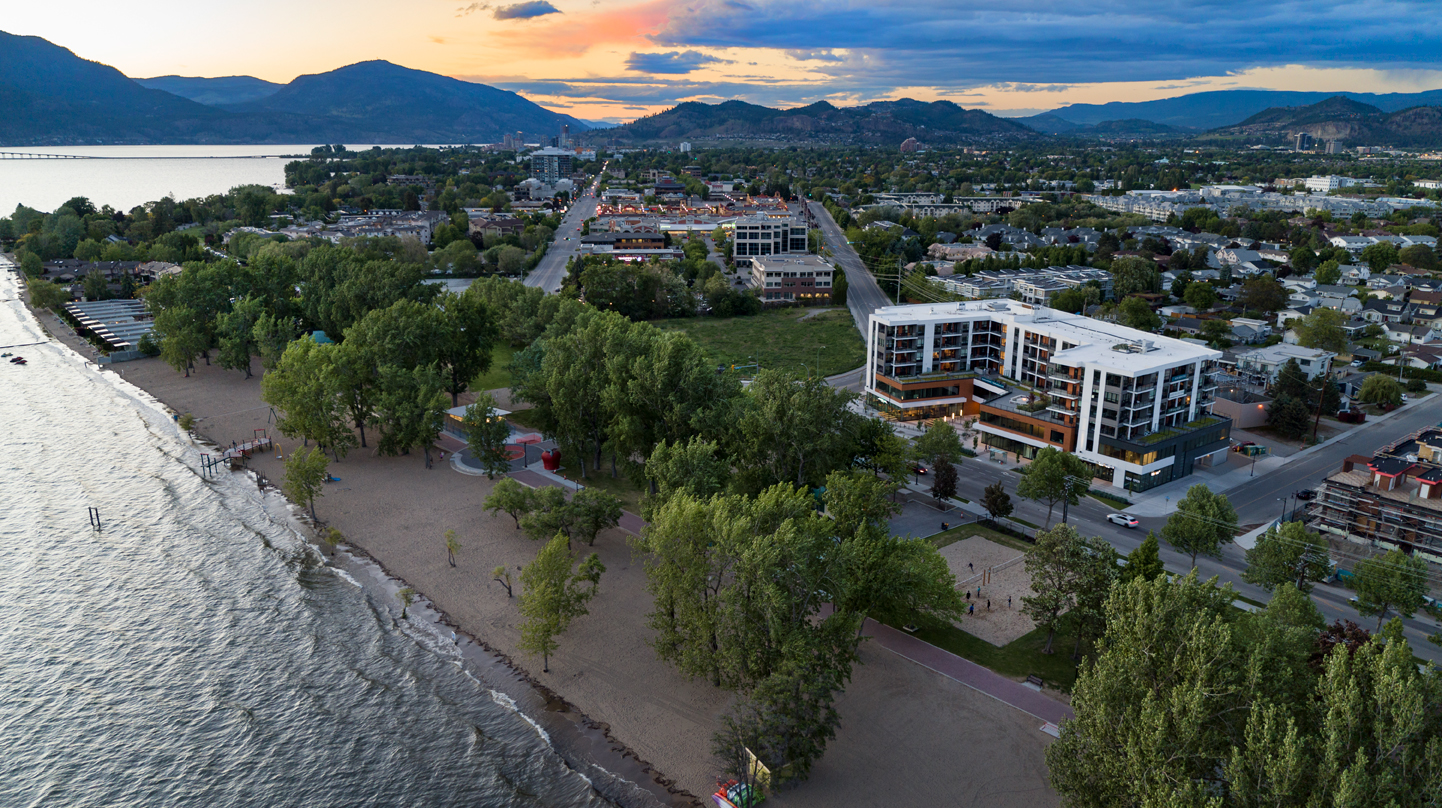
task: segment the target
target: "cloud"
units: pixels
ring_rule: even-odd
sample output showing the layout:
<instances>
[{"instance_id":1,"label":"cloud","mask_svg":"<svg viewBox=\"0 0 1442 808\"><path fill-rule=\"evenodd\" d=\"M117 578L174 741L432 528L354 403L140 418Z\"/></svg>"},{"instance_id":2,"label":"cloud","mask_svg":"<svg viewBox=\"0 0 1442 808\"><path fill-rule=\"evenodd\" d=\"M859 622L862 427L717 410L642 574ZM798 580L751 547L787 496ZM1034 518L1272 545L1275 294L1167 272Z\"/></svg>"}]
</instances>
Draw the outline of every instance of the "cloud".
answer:
<instances>
[{"instance_id":1,"label":"cloud","mask_svg":"<svg viewBox=\"0 0 1442 808\"><path fill-rule=\"evenodd\" d=\"M531 19L551 14L561 14L560 10L545 0L528 0L530 1L494 8L493 17L498 20L525 19Z\"/></svg>"},{"instance_id":2,"label":"cloud","mask_svg":"<svg viewBox=\"0 0 1442 808\"><path fill-rule=\"evenodd\" d=\"M845 60L844 56L840 55L829 49L820 49L818 50L791 50L786 52L786 55L798 61L815 61L840 62Z\"/></svg>"},{"instance_id":3,"label":"cloud","mask_svg":"<svg viewBox=\"0 0 1442 808\"><path fill-rule=\"evenodd\" d=\"M457 17L467 16L467 15L481 11L489 10L492 4L475 2L465 6L461 7L457 9Z\"/></svg>"},{"instance_id":4,"label":"cloud","mask_svg":"<svg viewBox=\"0 0 1442 808\"><path fill-rule=\"evenodd\" d=\"M807 63L807 69L863 92L889 86L979 87L1004 82L1040 85L1125 81L1177 81L1272 66L1435 68L1442 59L1442 19L1433 0L1270 0L1264 3L1223 0L977 0L960 5L952 0L834 0L824 4L777 0L692 0L669 7L664 24L649 38L659 46L686 48L763 48L781 51Z\"/></svg>"},{"instance_id":5,"label":"cloud","mask_svg":"<svg viewBox=\"0 0 1442 808\"><path fill-rule=\"evenodd\" d=\"M692 72L708 64L730 64L729 61L693 50L681 52L651 53L633 52L626 61L627 69L639 72L657 74L684 74Z\"/></svg>"}]
</instances>

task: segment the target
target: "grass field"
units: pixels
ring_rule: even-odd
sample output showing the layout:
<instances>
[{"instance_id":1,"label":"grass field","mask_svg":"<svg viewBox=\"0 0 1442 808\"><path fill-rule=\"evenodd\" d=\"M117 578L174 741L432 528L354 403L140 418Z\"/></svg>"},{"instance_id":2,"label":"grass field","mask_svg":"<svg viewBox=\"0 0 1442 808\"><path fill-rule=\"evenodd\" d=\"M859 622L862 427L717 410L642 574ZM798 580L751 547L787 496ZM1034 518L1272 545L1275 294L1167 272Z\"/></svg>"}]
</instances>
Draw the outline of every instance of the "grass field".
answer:
<instances>
[{"instance_id":1,"label":"grass field","mask_svg":"<svg viewBox=\"0 0 1442 808\"><path fill-rule=\"evenodd\" d=\"M951 625L940 629L923 629L915 633L919 639L979 664L1009 678L1021 680L1030 675L1036 675L1042 678L1047 686L1070 693L1077 677L1077 667L1072 657L1076 637L1070 620L1064 615L1053 645L1053 654L1042 653L1048 632L1039 628L1000 648ZM1090 643L1083 642L1081 649L1083 656L1091 653Z\"/></svg>"},{"instance_id":2,"label":"grass field","mask_svg":"<svg viewBox=\"0 0 1442 808\"><path fill-rule=\"evenodd\" d=\"M930 537L930 541L939 549L957 541L975 536L980 536L997 543L1025 552L1029 551L1033 546L1012 536L1007 535L979 523L973 523L948 530Z\"/></svg>"},{"instance_id":3,"label":"grass field","mask_svg":"<svg viewBox=\"0 0 1442 808\"><path fill-rule=\"evenodd\" d=\"M864 363L864 345L849 312L843 308L828 310L804 320L799 319L816 309L785 308L768 310L755 316L719 319L704 317L653 321L658 328L684 331L701 345L713 362L730 366L758 361L762 369L778 369L799 373L816 372L818 361L821 375L828 376L856 369Z\"/></svg>"},{"instance_id":4,"label":"grass field","mask_svg":"<svg viewBox=\"0 0 1442 808\"><path fill-rule=\"evenodd\" d=\"M508 366L511 361L514 350L510 345L502 344L493 349L492 362L490 370L476 377L470 384L470 389L474 391L486 391L510 386L511 376Z\"/></svg>"}]
</instances>

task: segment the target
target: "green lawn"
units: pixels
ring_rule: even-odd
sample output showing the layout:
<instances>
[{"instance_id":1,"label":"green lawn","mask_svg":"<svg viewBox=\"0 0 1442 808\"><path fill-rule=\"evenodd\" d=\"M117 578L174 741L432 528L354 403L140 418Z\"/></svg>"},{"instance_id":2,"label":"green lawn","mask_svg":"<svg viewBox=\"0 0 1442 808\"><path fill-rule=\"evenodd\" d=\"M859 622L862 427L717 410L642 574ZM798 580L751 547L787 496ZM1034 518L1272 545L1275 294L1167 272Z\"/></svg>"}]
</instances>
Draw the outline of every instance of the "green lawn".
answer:
<instances>
[{"instance_id":1,"label":"green lawn","mask_svg":"<svg viewBox=\"0 0 1442 808\"><path fill-rule=\"evenodd\" d=\"M511 375L508 368L515 350L510 345L502 344L495 347L490 370L483 374L478 375L470 384L470 389L478 392L510 387Z\"/></svg>"},{"instance_id":2,"label":"green lawn","mask_svg":"<svg viewBox=\"0 0 1442 808\"><path fill-rule=\"evenodd\" d=\"M915 634L919 639L979 664L1004 676L1020 681L1031 675L1038 675L1046 685L1069 693L1076 680L1077 666L1071 657L1076 642L1071 621L1064 616L1053 644L1053 654L1043 654L1047 632L1039 628L1002 647L995 646L960 629L950 626L938 629L922 629ZM1083 642L1081 649L1083 656L1092 652L1090 644Z\"/></svg>"},{"instance_id":3,"label":"green lawn","mask_svg":"<svg viewBox=\"0 0 1442 808\"><path fill-rule=\"evenodd\" d=\"M948 530L930 537L930 541L939 549L957 541L975 536L979 536L1000 544L1025 552L1030 550L1032 546L1020 540L1002 533L980 523L973 523Z\"/></svg>"},{"instance_id":4,"label":"green lawn","mask_svg":"<svg viewBox=\"0 0 1442 808\"><path fill-rule=\"evenodd\" d=\"M699 343L713 362L730 366L758 361L762 369L780 369L797 373L816 372L819 360L820 375L829 376L855 369L864 364L864 344L849 312L844 308L834 308L803 321L799 319L815 309L783 308L767 310L753 317L717 318L703 317L653 321L658 328L684 331Z\"/></svg>"},{"instance_id":5,"label":"green lawn","mask_svg":"<svg viewBox=\"0 0 1442 808\"><path fill-rule=\"evenodd\" d=\"M586 478L582 479L577 475L575 463L563 463L559 474L586 487L592 487L609 493L621 500L623 509L635 514L640 514L640 502L645 493L644 489L635 485L629 477L620 471L615 479L610 476L609 458L604 458L603 467L599 472L588 468Z\"/></svg>"}]
</instances>

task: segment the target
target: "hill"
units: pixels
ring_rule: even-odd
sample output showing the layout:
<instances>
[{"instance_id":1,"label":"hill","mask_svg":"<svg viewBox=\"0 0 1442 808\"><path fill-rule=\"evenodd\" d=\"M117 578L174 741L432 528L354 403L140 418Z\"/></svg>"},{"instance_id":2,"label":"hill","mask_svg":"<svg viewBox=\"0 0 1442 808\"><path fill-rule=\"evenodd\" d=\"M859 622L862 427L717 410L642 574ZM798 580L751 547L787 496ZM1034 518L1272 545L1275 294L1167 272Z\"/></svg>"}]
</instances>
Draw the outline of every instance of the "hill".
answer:
<instances>
[{"instance_id":1,"label":"hill","mask_svg":"<svg viewBox=\"0 0 1442 808\"><path fill-rule=\"evenodd\" d=\"M1140 119L1184 128L1211 129L1236 125L1249 117L1271 108L1308 106L1338 95L1376 107L1385 112L1394 112L1413 107L1442 104L1442 90L1413 93L1372 94L1368 93L1334 93L1252 90L1223 90L1197 93L1145 102L1113 102L1105 104L1073 104L1045 113L1082 126L1117 120Z\"/></svg>"},{"instance_id":2,"label":"hill","mask_svg":"<svg viewBox=\"0 0 1442 808\"><path fill-rule=\"evenodd\" d=\"M732 139L749 137L806 140L852 141L899 144L910 136L929 144L989 137L1035 137L1036 133L1023 125L979 110L967 110L949 101L927 102L903 99L851 107L837 107L823 101L805 107L781 110L733 100L714 105L697 102L687 102L607 131L606 137L629 141Z\"/></svg>"},{"instance_id":3,"label":"hill","mask_svg":"<svg viewBox=\"0 0 1442 808\"><path fill-rule=\"evenodd\" d=\"M1142 119L1130 119L1110 120L1084 125L1067 120L1053 113L1045 113L1037 116L1010 119L1022 123L1041 133L1056 135L1087 137L1150 137L1191 134L1195 131Z\"/></svg>"},{"instance_id":4,"label":"hill","mask_svg":"<svg viewBox=\"0 0 1442 808\"><path fill-rule=\"evenodd\" d=\"M1289 137L1304 131L1319 140L1339 140L1351 145L1384 145L1429 147L1442 145L1442 108L1435 106L1419 106L1391 112L1340 95L1307 106L1271 108L1258 113L1236 125L1216 130L1216 134L1251 137Z\"/></svg>"},{"instance_id":5,"label":"hill","mask_svg":"<svg viewBox=\"0 0 1442 808\"><path fill-rule=\"evenodd\" d=\"M506 132L558 133L564 123L578 133L591 128L580 120L547 110L515 93L379 61L366 61L325 73L300 76L271 95L227 108L235 112L284 114L324 120L354 134L345 139L355 142L456 143L499 141Z\"/></svg>"},{"instance_id":6,"label":"hill","mask_svg":"<svg viewBox=\"0 0 1442 808\"><path fill-rule=\"evenodd\" d=\"M209 106L221 106L252 101L274 94L282 85L247 76L236 76L212 78L171 76L153 77L133 80L143 87L164 91Z\"/></svg>"},{"instance_id":7,"label":"hill","mask_svg":"<svg viewBox=\"0 0 1442 808\"><path fill-rule=\"evenodd\" d=\"M103 64L87 60L42 38L0 34L0 146L112 144L466 143L499 141L505 132L522 131L529 135L555 135L565 123L576 133L590 128L576 119L547 110L514 93L381 62L368 62L321 74L300 77L263 98L255 95L266 83L247 77L216 79L165 77L144 80L156 86L148 87ZM175 92L214 102L250 93L248 101L220 106L203 104Z\"/></svg>"},{"instance_id":8,"label":"hill","mask_svg":"<svg viewBox=\"0 0 1442 808\"><path fill-rule=\"evenodd\" d=\"M38 37L20 36L0 32L0 106L6 113L0 117L0 143L14 145L73 144L117 142L170 142L166 136L178 126L190 129L207 126L225 117L225 113L163 91L141 87L110 66L82 59L70 51Z\"/></svg>"}]
</instances>

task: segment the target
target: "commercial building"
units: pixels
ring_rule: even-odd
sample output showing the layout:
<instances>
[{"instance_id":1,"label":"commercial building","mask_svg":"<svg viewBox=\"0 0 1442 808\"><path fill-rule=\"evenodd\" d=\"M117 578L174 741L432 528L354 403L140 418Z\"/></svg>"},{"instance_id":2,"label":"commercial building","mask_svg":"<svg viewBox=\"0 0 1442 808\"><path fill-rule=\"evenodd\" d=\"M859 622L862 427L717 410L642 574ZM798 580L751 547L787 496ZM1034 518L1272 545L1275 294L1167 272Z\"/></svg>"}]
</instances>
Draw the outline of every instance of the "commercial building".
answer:
<instances>
[{"instance_id":1,"label":"commercial building","mask_svg":"<svg viewBox=\"0 0 1442 808\"><path fill-rule=\"evenodd\" d=\"M1328 193L1344 188L1363 184L1362 181L1353 178L1334 175L1314 176L1305 180L1305 188L1312 193Z\"/></svg>"},{"instance_id":2,"label":"commercial building","mask_svg":"<svg viewBox=\"0 0 1442 808\"><path fill-rule=\"evenodd\" d=\"M785 212L778 215L756 215L739 217L734 221L733 256L738 267L750 266L752 257L786 254L806 254L808 250L806 222L801 218Z\"/></svg>"},{"instance_id":3,"label":"commercial building","mask_svg":"<svg viewBox=\"0 0 1442 808\"><path fill-rule=\"evenodd\" d=\"M529 155L530 163L530 177L549 185L554 185L561 180L570 178L572 167L574 152L566 149L548 147L533 152Z\"/></svg>"},{"instance_id":4,"label":"commercial building","mask_svg":"<svg viewBox=\"0 0 1442 808\"><path fill-rule=\"evenodd\" d=\"M902 420L973 416L987 446L1029 459L1047 445L1076 455L1091 464L1094 475L1126 490L1141 491L1191 474L1194 465L1225 454L1229 445L1231 420L1211 414L1219 351L1102 321L1008 299L886 307L871 314L867 334L866 399L886 416Z\"/></svg>"},{"instance_id":5,"label":"commercial building","mask_svg":"<svg viewBox=\"0 0 1442 808\"><path fill-rule=\"evenodd\" d=\"M1355 455L1344 461L1341 470L1328 476L1313 507L1314 527L1343 539L1380 550L1399 549L1437 564L1442 564L1442 429L1430 426L1377 452L1371 457Z\"/></svg>"},{"instance_id":6,"label":"commercial building","mask_svg":"<svg viewBox=\"0 0 1442 808\"><path fill-rule=\"evenodd\" d=\"M773 255L755 257L751 262L754 287L765 302L794 302L807 304L830 301L834 271L834 266L816 255Z\"/></svg>"}]
</instances>

